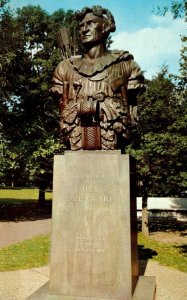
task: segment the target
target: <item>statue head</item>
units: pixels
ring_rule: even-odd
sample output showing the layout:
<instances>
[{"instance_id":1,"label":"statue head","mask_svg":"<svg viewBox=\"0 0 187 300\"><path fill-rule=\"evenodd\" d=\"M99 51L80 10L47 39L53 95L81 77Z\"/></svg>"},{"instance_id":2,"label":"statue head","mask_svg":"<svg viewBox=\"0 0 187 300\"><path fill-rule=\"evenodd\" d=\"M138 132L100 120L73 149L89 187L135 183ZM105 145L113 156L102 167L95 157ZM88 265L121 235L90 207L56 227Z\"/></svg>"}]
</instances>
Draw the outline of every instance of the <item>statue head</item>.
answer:
<instances>
[{"instance_id":1,"label":"statue head","mask_svg":"<svg viewBox=\"0 0 187 300\"><path fill-rule=\"evenodd\" d=\"M110 33L115 31L116 27L115 26L115 21L113 16L109 10L105 9L100 6L94 6L90 8L86 7L81 10L83 11L79 11L75 13L75 18L78 22L79 24L79 28L80 38L83 44L96 41L101 39L105 41L108 37Z\"/></svg>"}]
</instances>

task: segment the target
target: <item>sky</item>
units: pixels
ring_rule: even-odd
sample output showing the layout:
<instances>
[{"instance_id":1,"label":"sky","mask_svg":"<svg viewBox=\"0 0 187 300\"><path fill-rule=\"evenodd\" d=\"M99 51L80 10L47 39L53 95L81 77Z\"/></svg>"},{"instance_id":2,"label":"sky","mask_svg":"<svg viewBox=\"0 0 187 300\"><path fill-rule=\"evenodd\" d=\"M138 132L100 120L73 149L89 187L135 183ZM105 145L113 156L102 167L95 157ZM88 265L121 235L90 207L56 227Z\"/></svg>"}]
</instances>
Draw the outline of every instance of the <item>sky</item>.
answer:
<instances>
[{"instance_id":1,"label":"sky","mask_svg":"<svg viewBox=\"0 0 187 300\"><path fill-rule=\"evenodd\" d=\"M185 34L185 23L183 19L179 19L173 20L171 13L167 13L164 18L153 13L153 10L156 10L158 6L161 8L170 4L172 0L90 0L14 0L10 0L10 4L11 8L15 8L25 6L29 4L34 5L39 5L49 13L52 13L62 7L66 11L69 9L76 10L80 10L85 6L99 5L110 10L114 16L116 23L116 31L111 35L113 42L111 49L126 50L133 54L135 60L145 72L145 77L150 79L160 71L163 66L168 66L169 72L177 75L179 71L180 50L182 46L181 40L181 36Z\"/></svg>"}]
</instances>

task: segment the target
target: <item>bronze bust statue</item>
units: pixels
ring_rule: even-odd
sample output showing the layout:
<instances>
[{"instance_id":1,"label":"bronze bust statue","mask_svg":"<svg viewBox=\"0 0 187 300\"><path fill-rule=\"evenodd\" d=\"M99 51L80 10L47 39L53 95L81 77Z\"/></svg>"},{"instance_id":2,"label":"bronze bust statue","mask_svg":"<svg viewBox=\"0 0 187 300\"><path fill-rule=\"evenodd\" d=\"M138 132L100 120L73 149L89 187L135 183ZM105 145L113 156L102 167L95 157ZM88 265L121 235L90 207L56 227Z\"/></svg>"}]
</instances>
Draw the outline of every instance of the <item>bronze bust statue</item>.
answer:
<instances>
[{"instance_id":1,"label":"bronze bust statue","mask_svg":"<svg viewBox=\"0 0 187 300\"><path fill-rule=\"evenodd\" d=\"M60 101L60 110L61 130L63 139L71 150L95 150L100 149L107 150L120 149L123 139L129 139L129 132L128 128L132 125L136 124L137 95L144 84L144 78L140 68L128 51L108 51L106 45L109 34L115 31L115 22L111 12L99 6L94 6L91 8L84 8L81 12L77 12L75 16L79 24L79 30L80 40L84 49L82 55L78 56L73 56L60 62L55 71L52 80L52 86L51 90L59 95Z\"/></svg>"}]
</instances>

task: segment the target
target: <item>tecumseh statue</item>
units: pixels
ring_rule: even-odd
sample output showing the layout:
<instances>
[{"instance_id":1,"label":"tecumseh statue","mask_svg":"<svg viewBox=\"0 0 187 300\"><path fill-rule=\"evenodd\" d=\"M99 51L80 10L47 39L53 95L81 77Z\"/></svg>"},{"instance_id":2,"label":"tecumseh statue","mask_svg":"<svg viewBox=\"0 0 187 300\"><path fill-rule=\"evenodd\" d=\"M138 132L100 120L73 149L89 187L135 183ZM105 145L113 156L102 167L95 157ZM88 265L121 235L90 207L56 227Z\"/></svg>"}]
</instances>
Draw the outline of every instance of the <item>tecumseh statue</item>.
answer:
<instances>
[{"instance_id":1,"label":"tecumseh statue","mask_svg":"<svg viewBox=\"0 0 187 300\"><path fill-rule=\"evenodd\" d=\"M128 51L108 51L106 46L108 37L110 33L115 31L115 22L111 12L99 6L95 6L91 8L84 8L81 12L77 12L75 16L79 24L79 30L80 40L84 50L81 56L72 56L61 61L54 72L51 91L59 94L60 104L60 108L61 130L63 142L67 144L69 149L74 150L95 150L100 149L107 150L120 149L123 144L123 140L129 139L129 128L137 122L137 96L144 84L144 78L140 68Z\"/></svg>"}]
</instances>

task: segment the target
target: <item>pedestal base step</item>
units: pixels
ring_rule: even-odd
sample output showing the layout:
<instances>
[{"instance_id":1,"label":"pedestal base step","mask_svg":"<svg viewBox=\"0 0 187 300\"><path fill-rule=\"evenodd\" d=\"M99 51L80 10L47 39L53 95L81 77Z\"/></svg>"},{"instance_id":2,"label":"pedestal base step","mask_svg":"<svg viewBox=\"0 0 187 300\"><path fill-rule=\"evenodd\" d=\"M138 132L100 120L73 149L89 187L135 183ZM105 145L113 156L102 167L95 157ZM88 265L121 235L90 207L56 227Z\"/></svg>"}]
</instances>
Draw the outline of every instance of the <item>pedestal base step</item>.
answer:
<instances>
[{"instance_id":1,"label":"pedestal base step","mask_svg":"<svg viewBox=\"0 0 187 300\"><path fill-rule=\"evenodd\" d=\"M133 296L132 299L125 299L127 298L121 299L112 299L100 298L80 297L58 295L52 294L49 290L48 286L49 284L48 282L30 296L26 299L29 300L153 300L155 299L156 289L156 279L155 277L147 276L140 276Z\"/></svg>"},{"instance_id":2,"label":"pedestal base step","mask_svg":"<svg viewBox=\"0 0 187 300\"><path fill-rule=\"evenodd\" d=\"M133 296L132 300L153 300L155 299L156 289L156 277L152 276L140 276L137 283Z\"/></svg>"}]
</instances>

